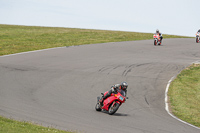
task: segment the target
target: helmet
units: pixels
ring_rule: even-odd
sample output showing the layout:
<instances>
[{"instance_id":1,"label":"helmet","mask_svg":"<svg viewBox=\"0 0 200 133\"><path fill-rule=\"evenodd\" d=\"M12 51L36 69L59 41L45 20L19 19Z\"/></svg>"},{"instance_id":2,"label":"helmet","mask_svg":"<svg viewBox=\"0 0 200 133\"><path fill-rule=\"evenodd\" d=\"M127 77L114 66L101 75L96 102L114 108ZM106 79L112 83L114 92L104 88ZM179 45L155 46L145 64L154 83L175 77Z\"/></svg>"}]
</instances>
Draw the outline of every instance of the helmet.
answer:
<instances>
[{"instance_id":1,"label":"helmet","mask_svg":"<svg viewBox=\"0 0 200 133\"><path fill-rule=\"evenodd\" d=\"M156 33L159 33L159 30L157 28Z\"/></svg>"},{"instance_id":2,"label":"helmet","mask_svg":"<svg viewBox=\"0 0 200 133\"><path fill-rule=\"evenodd\" d=\"M121 85L121 89L123 90L127 90L128 85L127 82L122 82Z\"/></svg>"}]
</instances>

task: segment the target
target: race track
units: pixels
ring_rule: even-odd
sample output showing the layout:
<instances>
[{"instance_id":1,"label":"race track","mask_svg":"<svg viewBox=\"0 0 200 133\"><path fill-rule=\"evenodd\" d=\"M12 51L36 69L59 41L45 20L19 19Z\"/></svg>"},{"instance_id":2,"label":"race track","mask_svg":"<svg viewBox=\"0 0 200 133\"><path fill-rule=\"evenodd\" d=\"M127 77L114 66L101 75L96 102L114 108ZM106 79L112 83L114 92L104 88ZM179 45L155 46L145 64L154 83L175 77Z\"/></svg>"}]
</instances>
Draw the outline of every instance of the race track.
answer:
<instances>
[{"instance_id":1,"label":"race track","mask_svg":"<svg viewBox=\"0 0 200 133\"><path fill-rule=\"evenodd\" d=\"M200 44L195 43L195 39L164 39L162 46L153 46L153 40L108 43L59 48L27 53L0 57L0 115L19 120L31 121L46 126L50 126L65 130L76 130L82 133L199 133L200 130L180 122L168 115L165 109L165 91L168 81L175 75L195 61L200 60ZM128 93L129 99L121 106L115 115L111 116L104 112L99 112L95 111L96 98L102 92L109 90L112 85L120 82L125 81L129 84Z\"/></svg>"}]
</instances>

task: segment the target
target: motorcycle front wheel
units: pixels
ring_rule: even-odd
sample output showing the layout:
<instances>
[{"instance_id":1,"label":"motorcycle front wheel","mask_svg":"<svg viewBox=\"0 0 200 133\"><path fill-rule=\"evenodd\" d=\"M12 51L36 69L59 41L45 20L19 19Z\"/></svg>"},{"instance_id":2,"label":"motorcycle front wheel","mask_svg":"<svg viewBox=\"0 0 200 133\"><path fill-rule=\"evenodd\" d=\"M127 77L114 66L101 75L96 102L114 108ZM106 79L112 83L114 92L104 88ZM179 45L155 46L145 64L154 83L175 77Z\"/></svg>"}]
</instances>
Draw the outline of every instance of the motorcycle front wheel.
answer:
<instances>
[{"instance_id":1,"label":"motorcycle front wheel","mask_svg":"<svg viewBox=\"0 0 200 133\"><path fill-rule=\"evenodd\" d=\"M196 37L196 43L200 42L199 41L198 37Z\"/></svg>"},{"instance_id":2,"label":"motorcycle front wheel","mask_svg":"<svg viewBox=\"0 0 200 133\"><path fill-rule=\"evenodd\" d=\"M109 109L108 111L109 115L113 115L118 109L120 105L118 104L120 103L115 102L115 104L112 104Z\"/></svg>"},{"instance_id":3,"label":"motorcycle front wheel","mask_svg":"<svg viewBox=\"0 0 200 133\"><path fill-rule=\"evenodd\" d=\"M154 45L157 45L157 41L155 39L154 41Z\"/></svg>"}]
</instances>

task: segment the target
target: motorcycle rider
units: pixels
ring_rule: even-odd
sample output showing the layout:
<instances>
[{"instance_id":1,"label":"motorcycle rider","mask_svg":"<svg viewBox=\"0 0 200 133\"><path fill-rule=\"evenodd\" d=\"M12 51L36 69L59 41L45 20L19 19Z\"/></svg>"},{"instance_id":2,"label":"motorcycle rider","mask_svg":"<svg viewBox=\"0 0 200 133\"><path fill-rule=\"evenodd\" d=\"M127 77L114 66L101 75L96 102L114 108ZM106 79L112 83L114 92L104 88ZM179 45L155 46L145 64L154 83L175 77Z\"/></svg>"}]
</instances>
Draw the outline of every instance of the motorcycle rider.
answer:
<instances>
[{"instance_id":1,"label":"motorcycle rider","mask_svg":"<svg viewBox=\"0 0 200 133\"><path fill-rule=\"evenodd\" d=\"M125 96L126 98L128 84L126 83L128 82L123 82L120 84L116 84L112 86L111 85L111 90L109 90L107 94L105 96L103 95L99 101L100 101L101 106L103 106L103 101L110 96L111 96L112 93L117 93L118 92L125 93L124 97Z\"/></svg>"},{"instance_id":2,"label":"motorcycle rider","mask_svg":"<svg viewBox=\"0 0 200 133\"><path fill-rule=\"evenodd\" d=\"M157 35L158 33L161 40L160 39L161 43L163 38L162 36L162 32L161 34L157 28L156 33Z\"/></svg>"},{"instance_id":3,"label":"motorcycle rider","mask_svg":"<svg viewBox=\"0 0 200 133\"><path fill-rule=\"evenodd\" d=\"M199 43L200 30L200 27L196 34L196 42Z\"/></svg>"}]
</instances>

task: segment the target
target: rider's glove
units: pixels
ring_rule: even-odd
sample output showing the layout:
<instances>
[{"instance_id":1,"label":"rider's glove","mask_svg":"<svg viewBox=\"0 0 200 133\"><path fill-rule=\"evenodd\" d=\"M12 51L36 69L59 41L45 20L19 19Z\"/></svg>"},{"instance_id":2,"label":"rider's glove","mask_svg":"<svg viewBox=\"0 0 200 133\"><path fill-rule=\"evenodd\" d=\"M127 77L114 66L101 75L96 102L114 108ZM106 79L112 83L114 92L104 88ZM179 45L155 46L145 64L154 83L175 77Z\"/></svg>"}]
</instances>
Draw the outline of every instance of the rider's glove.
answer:
<instances>
[{"instance_id":1,"label":"rider's glove","mask_svg":"<svg viewBox=\"0 0 200 133\"><path fill-rule=\"evenodd\" d=\"M112 93L113 93L117 91L117 88L114 86L111 87Z\"/></svg>"},{"instance_id":2,"label":"rider's glove","mask_svg":"<svg viewBox=\"0 0 200 133\"><path fill-rule=\"evenodd\" d=\"M113 85L111 88L112 92L117 92L118 88L119 88L120 84L115 84L117 85Z\"/></svg>"}]
</instances>

